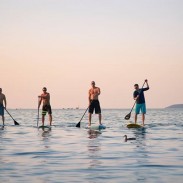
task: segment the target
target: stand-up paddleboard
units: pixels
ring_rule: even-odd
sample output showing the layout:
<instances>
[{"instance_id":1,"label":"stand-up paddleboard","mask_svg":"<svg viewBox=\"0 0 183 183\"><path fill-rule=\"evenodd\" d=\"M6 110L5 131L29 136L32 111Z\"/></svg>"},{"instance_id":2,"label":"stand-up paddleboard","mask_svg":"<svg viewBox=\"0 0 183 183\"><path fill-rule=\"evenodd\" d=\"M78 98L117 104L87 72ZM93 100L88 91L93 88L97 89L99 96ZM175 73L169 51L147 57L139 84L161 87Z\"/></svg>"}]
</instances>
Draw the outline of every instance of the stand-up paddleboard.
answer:
<instances>
[{"instance_id":1,"label":"stand-up paddleboard","mask_svg":"<svg viewBox=\"0 0 183 183\"><path fill-rule=\"evenodd\" d=\"M51 130L51 126L44 126L42 125L37 128L41 129L45 131L46 129L47 131Z\"/></svg>"},{"instance_id":2,"label":"stand-up paddleboard","mask_svg":"<svg viewBox=\"0 0 183 183\"><path fill-rule=\"evenodd\" d=\"M99 131L107 128L106 127L105 125L93 125L91 126L87 126L86 129L95 130L99 130Z\"/></svg>"},{"instance_id":3,"label":"stand-up paddleboard","mask_svg":"<svg viewBox=\"0 0 183 183\"><path fill-rule=\"evenodd\" d=\"M143 128L144 126L138 124L132 123L128 124L127 123L127 128Z\"/></svg>"}]
</instances>

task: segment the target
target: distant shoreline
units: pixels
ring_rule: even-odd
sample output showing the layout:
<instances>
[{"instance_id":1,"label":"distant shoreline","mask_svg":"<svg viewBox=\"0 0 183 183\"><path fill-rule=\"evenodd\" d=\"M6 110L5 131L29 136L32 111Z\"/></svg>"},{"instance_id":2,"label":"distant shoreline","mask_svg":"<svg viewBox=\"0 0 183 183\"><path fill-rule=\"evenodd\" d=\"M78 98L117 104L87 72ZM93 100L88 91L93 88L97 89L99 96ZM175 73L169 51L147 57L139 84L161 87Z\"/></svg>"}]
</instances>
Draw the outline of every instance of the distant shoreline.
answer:
<instances>
[{"instance_id":1,"label":"distant shoreline","mask_svg":"<svg viewBox=\"0 0 183 183\"><path fill-rule=\"evenodd\" d=\"M175 105L171 105L165 108L183 108L183 104L173 104Z\"/></svg>"},{"instance_id":2,"label":"distant shoreline","mask_svg":"<svg viewBox=\"0 0 183 183\"><path fill-rule=\"evenodd\" d=\"M67 111L71 110L69 111L76 110L86 110L86 108L81 108L77 109L73 108L52 108L52 110L69 110ZM102 108L102 110L131 110L131 108ZM35 108L9 108L9 110L38 110ZM164 109L164 107L154 108L148 108L148 110L157 110L155 109L160 110L172 108L169 106L169 107L165 107ZM42 110L41 108L40 111ZM175 106L174 108L176 108ZM181 108L180 106L179 108Z\"/></svg>"}]
</instances>

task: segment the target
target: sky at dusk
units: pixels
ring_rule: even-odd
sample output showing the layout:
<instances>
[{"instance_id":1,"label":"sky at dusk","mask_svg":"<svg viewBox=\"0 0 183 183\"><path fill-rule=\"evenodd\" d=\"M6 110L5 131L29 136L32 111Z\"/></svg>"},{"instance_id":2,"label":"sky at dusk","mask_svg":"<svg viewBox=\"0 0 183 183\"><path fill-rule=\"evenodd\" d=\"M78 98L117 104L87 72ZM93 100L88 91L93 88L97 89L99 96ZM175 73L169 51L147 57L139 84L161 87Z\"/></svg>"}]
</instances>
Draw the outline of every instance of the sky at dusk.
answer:
<instances>
[{"instance_id":1,"label":"sky at dusk","mask_svg":"<svg viewBox=\"0 0 183 183\"><path fill-rule=\"evenodd\" d=\"M51 96L51 102L52 108L61 108L74 107L86 108L88 104L88 92L92 79L101 89L101 93L100 100L102 108L131 108L134 102L133 98L134 84L142 85L145 79L149 80L150 90L145 93L148 108L161 108L173 104L183 103L183 0L85 0L0 0L0 86L7 98L7 108L37 108L38 96L42 92L42 88L46 86Z\"/></svg>"}]
</instances>

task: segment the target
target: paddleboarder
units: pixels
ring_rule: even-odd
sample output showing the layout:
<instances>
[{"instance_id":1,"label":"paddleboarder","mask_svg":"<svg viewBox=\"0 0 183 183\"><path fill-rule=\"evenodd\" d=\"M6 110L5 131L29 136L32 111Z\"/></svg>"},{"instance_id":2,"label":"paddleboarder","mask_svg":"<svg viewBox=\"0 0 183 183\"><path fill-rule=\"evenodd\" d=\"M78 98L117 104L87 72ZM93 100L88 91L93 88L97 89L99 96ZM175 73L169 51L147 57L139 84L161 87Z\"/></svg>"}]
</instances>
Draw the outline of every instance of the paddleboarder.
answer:
<instances>
[{"instance_id":1,"label":"paddleboarder","mask_svg":"<svg viewBox=\"0 0 183 183\"><path fill-rule=\"evenodd\" d=\"M137 122L137 117L141 110L142 116L142 122L144 126L145 119L146 109L146 105L145 101L144 92L145 91L149 90L149 86L148 81L146 78L145 82L147 86L146 88L139 88L139 85L137 84L134 85L135 90L133 94L134 100L136 100L135 116L135 125Z\"/></svg>"},{"instance_id":2,"label":"paddleboarder","mask_svg":"<svg viewBox=\"0 0 183 183\"><path fill-rule=\"evenodd\" d=\"M6 101L6 97L2 92L2 88L0 88L0 116L2 116L3 127L4 125L5 120L4 115L4 109L6 109L7 102Z\"/></svg>"},{"instance_id":3,"label":"paddleboarder","mask_svg":"<svg viewBox=\"0 0 183 183\"><path fill-rule=\"evenodd\" d=\"M39 101L38 107L39 109L41 104L43 101L42 112L42 124L44 127L45 116L48 111L49 118L50 126L52 125L52 111L50 103L50 95L47 91L47 88L45 87L43 87L43 93L39 96L38 96L40 100Z\"/></svg>"},{"instance_id":4,"label":"paddleboarder","mask_svg":"<svg viewBox=\"0 0 183 183\"><path fill-rule=\"evenodd\" d=\"M98 97L100 94L101 93L100 88L95 86L95 81L92 81L91 84L91 89L89 89L89 98L88 96L89 102L89 121L88 126L91 126L91 123L92 115L94 111L95 108L95 114L98 114L99 118L99 123L101 126L101 118L102 120L101 112L100 103Z\"/></svg>"}]
</instances>

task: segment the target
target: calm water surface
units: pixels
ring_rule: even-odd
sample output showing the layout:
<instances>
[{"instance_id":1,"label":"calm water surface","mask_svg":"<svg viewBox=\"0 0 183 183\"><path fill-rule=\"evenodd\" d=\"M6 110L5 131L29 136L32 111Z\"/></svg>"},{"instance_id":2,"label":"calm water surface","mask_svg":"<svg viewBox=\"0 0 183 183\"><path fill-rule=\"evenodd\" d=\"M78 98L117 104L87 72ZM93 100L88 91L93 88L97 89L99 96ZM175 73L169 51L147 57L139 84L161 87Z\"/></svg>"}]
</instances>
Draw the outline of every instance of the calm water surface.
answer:
<instances>
[{"instance_id":1,"label":"calm water surface","mask_svg":"<svg viewBox=\"0 0 183 183\"><path fill-rule=\"evenodd\" d=\"M85 128L87 121L87 114L83 120L81 128L79 129L75 127L85 110L53 110L54 125L51 131L44 131L36 129L37 110L8 110L21 126L14 126L11 118L6 115L6 126L4 130L0 130L0 182L13 183L28 183L32 182L39 183L75 182L90 183L103 183L109 182L113 183L130 182L152 182L165 183L170 182L183 183L183 113L182 109L173 110L167 109L148 110L145 129L127 129L125 125L129 122L123 119L125 115L129 113L129 110L103 110L103 121L107 128L99 132L91 132ZM125 142L123 137L125 134L129 137L135 137L137 140ZM97 116L94 116L93 123L97 123ZM131 120L134 119L132 114Z\"/></svg>"}]
</instances>

